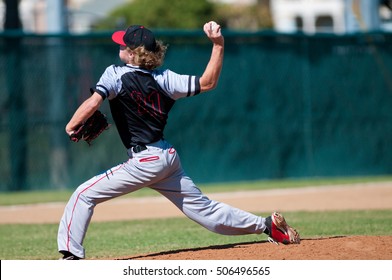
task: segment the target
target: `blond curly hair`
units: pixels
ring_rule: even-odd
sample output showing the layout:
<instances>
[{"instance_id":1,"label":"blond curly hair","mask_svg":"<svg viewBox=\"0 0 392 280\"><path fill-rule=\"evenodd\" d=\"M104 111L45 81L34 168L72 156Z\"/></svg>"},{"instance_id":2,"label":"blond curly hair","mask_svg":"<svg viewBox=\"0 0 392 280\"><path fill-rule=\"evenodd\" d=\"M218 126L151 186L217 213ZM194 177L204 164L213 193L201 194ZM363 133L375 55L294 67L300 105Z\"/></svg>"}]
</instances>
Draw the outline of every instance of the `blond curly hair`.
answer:
<instances>
[{"instance_id":1,"label":"blond curly hair","mask_svg":"<svg viewBox=\"0 0 392 280\"><path fill-rule=\"evenodd\" d=\"M157 68L163 64L166 52L168 46L164 45L162 41L156 41L156 49L154 52L146 50L145 46L140 46L133 49L127 47L128 50L134 53L134 58L133 63L138 66L145 69L149 70L153 70Z\"/></svg>"}]
</instances>

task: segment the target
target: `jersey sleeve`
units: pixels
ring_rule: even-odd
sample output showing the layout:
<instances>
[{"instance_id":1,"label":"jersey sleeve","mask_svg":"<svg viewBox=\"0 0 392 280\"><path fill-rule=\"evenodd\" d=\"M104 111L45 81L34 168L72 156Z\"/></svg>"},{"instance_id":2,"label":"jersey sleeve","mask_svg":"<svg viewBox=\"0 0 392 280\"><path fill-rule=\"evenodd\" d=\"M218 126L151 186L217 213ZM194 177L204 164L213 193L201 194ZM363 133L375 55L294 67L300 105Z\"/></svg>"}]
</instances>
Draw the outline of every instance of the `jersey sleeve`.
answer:
<instances>
[{"instance_id":1,"label":"jersey sleeve","mask_svg":"<svg viewBox=\"0 0 392 280\"><path fill-rule=\"evenodd\" d=\"M165 70L156 72L152 75L155 75L155 79L168 96L175 100L186 97L194 96L200 93L200 80L199 82L200 77L196 76L188 75L181 75L174 72L170 70Z\"/></svg>"},{"instance_id":2,"label":"jersey sleeve","mask_svg":"<svg viewBox=\"0 0 392 280\"><path fill-rule=\"evenodd\" d=\"M110 65L112 66L107 67L104 73L103 73L95 87L90 89L91 92L96 92L100 94L104 99L109 98L107 99L111 99L113 98L117 95L121 88L121 84L120 77L117 72L119 70L117 70L115 65Z\"/></svg>"}]
</instances>

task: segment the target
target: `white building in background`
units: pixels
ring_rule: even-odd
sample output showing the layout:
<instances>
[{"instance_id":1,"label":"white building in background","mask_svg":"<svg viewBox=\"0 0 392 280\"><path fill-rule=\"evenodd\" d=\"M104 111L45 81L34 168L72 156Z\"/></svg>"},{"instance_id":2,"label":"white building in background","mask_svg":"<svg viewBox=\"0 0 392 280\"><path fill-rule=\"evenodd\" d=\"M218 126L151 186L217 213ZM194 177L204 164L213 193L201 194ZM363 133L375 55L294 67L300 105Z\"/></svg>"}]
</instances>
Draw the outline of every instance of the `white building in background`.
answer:
<instances>
[{"instance_id":1,"label":"white building in background","mask_svg":"<svg viewBox=\"0 0 392 280\"><path fill-rule=\"evenodd\" d=\"M281 32L294 33L292 32L302 31L309 34L313 34L317 32L328 32L341 34L346 32L345 13L345 0L271 0L271 13L276 31Z\"/></svg>"},{"instance_id":2,"label":"white building in background","mask_svg":"<svg viewBox=\"0 0 392 280\"><path fill-rule=\"evenodd\" d=\"M301 31L307 34L322 33L330 33L341 34L362 31L391 30L392 13L386 6L381 6L379 0L270 0L271 9L271 13L276 31L280 32L291 33Z\"/></svg>"}]
</instances>

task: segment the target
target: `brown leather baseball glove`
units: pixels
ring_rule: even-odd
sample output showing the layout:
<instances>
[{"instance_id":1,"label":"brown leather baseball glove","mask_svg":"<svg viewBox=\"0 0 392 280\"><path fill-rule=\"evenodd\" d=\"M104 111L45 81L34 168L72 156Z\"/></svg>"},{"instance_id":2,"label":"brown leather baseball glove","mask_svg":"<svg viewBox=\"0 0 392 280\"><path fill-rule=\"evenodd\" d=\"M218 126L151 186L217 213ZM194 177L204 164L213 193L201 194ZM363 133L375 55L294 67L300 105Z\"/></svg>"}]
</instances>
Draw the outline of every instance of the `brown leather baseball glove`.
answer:
<instances>
[{"instance_id":1,"label":"brown leather baseball glove","mask_svg":"<svg viewBox=\"0 0 392 280\"><path fill-rule=\"evenodd\" d=\"M98 110L96 111L95 111L93 115L89 118L83 124L79 126L75 132L71 135L70 136L70 140L74 142L78 142L82 140L86 141L91 146L91 142L99 136L104 130L108 129L110 125L107 120L106 116Z\"/></svg>"}]
</instances>

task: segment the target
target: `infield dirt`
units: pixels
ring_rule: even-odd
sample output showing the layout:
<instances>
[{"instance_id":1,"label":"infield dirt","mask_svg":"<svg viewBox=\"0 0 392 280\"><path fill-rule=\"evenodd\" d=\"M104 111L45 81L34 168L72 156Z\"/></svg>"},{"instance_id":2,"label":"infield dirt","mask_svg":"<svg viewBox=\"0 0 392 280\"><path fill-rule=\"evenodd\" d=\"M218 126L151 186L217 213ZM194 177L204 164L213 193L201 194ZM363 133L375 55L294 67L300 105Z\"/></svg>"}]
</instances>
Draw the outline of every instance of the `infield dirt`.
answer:
<instances>
[{"instance_id":1,"label":"infield dirt","mask_svg":"<svg viewBox=\"0 0 392 280\"><path fill-rule=\"evenodd\" d=\"M317 239L308 239L302 240L300 245L276 245L266 241L254 243L242 243L208 247L204 248L188 249L174 251L162 252L152 254L126 257L122 259L153 260L392 260L392 236L343 236Z\"/></svg>"}]
</instances>

